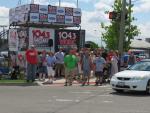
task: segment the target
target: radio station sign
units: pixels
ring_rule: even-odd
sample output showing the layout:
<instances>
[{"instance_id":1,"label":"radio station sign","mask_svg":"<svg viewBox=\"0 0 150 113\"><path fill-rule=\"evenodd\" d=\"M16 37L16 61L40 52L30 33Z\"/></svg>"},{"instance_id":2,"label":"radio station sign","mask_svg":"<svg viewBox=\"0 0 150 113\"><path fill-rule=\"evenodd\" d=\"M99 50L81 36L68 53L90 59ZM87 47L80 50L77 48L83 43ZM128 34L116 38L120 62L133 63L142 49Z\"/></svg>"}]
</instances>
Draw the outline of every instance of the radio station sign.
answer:
<instances>
[{"instance_id":1,"label":"radio station sign","mask_svg":"<svg viewBox=\"0 0 150 113\"><path fill-rule=\"evenodd\" d=\"M55 33L55 47L56 51L60 48L65 48L63 49L72 48L79 48L80 34L79 30L56 30Z\"/></svg>"},{"instance_id":2,"label":"radio station sign","mask_svg":"<svg viewBox=\"0 0 150 113\"><path fill-rule=\"evenodd\" d=\"M53 23L54 26L56 22L57 26L60 22L61 25L72 25L72 26L81 24L81 10L80 8L62 7L47 5L29 4L27 5L25 5L19 6L15 8L10 9L9 14L9 22L10 24L17 23L21 24L28 23L28 22L31 23L40 24L42 21L43 25L44 23L49 24Z\"/></svg>"},{"instance_id":3,"label":"radio station sign","mask_svg":"<svg viewBox=\"0 0 150 113\"><path fill-rule=\"evenodd\" d=\"M41 50L44 49L42 50L46 49L44 50L49 49L50 51L49 45L48 47L48 43L49 39L53 39L54 42L54 29L40 28L31 28L33 27L29 28L29 38L30 36L29 41L29 46L34 45L35 45L35 47L39 50ZM52 47L51 50L55 51L54 50L54 47Z\"/></svg>"}]
</instances>

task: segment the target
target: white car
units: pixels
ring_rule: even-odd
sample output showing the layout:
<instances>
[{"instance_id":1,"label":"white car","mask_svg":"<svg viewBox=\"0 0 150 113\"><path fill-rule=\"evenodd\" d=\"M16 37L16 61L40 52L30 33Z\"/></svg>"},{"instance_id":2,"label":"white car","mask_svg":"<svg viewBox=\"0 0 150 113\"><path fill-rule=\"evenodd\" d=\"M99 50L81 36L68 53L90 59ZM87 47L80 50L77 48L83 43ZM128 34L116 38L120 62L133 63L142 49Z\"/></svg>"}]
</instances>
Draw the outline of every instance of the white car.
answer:
<instances>
[{"instance_id":1,"label":"white car","mask_svg":"<svg viewBox=\"0 0 150 113\"><path fill-rule=\"evenodd\" d=\"M130 91L146 91L149 95L150 93L150 59L144 59L146 60L141 60L143 61L138 62L132 66L125 70L121 72L116 73L112 78L111 77L110 83L112 87L112 89L116 90L117 92Z\"/></svg>"}]
</instances>

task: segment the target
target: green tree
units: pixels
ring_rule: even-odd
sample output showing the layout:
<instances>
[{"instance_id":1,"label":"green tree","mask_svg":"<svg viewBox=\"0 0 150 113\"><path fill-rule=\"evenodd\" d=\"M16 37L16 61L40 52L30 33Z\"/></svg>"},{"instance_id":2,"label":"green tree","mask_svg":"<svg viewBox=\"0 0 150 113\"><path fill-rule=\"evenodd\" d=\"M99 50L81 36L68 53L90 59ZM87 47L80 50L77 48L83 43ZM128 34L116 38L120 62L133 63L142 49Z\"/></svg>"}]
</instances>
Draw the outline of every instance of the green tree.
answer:
<instances>
[{"instance_id":1,"label":"green tree","mask_svg":"<svg viewBox=\"0 0 150 113\"><path fill-rule=\"evenodd\" d=\"M86 44L89 44L91 49L94 50L92 49L99 48L98 44L94 43L96 42L91 41L87 41Z\"/></svg>"},{"instance_id":2,"label":"green tree","mask_svg":"<svg viewBox=\"0 0 150 113\"><path fill-rule=\"evenodd\" d=\"M105 30L104 31L102 34L102 38L105 42L106 43L106 47L109 49L117 50L118 48L119 39L120 23L120 16L117 16L117 19L113 20L111 20L111 24L109 25L108 26L103 23L101 23L101 27ZM133 5L129 5L127 2L127 6L126 8L127 16L125 22L125 32L124 47L123 47L125 52L126 51L129 49L130 42L131 44L131 39L134 39L134 37L139 35L140 33L140 32L137 26L132 24L132 22L136 20L131 14L133 13L133 9L132 11ZM114 11L118 13L118 15L121 15L122 4L121 0L115 0L113 7L112 5L113 11ZM107 14L110 12L106 11L105 13Z\"/></svg>"}]
</instances>

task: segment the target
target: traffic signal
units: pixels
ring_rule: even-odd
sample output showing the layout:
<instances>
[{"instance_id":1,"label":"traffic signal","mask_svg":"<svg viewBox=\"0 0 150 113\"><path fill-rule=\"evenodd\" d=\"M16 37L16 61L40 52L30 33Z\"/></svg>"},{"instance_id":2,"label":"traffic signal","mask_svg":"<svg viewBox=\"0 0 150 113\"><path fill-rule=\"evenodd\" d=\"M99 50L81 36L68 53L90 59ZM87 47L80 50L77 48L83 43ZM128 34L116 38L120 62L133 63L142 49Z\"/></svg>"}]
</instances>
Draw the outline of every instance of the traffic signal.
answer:
<instances>
[{"instance_id":1,"label":"traffic signal","mask_svg":"<svg viewBox=\"0 0 150 113\"><path fill-rule=\"evenodd\" d=\"M117 12L114 11L110 12L109 13L109 19L116 20L120 20L121 18L121 12ZM128 17L128 13L126 11L125 15L125 19L126 21Z\"/></svg>"},{"instance_id":2,"label":"traffic signal","mask_svg":"<svg viewBox=\"0 0 150 113\"><path fill-rule=\"evenodd\" d=\"M109 19L116 19L117 16L117 12L113 11L111 12L109 12Z\"/></svg>"}]
</instances>

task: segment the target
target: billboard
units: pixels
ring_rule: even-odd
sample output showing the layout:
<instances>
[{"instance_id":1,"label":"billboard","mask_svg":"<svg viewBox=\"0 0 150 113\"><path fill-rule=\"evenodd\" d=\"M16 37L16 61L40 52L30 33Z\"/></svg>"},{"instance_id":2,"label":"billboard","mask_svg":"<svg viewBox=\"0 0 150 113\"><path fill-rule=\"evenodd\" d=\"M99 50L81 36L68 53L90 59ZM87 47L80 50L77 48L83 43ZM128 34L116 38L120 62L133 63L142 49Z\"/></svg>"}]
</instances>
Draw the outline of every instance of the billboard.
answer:
<instances>
[{"instance_id":1,"label":"billboard","mask_svg":"<svg viewBox=\"0 0 150 113\"><path fill-rule=\"evenodd\" d=\"M19 51L25 51L28 47L29 38L28 35L28 28L19 28L17 29L18 41L18 48L17 46L18 50Z\"/></svg>"},{"instance_id":2,"label":"billboard","mask_svg":"<svg viewBox=\"0 0 150 113\"><path fill-rule=\"evenodd\" d=\"M78 30L56 30L55 33L55 48L57 52L59 48L65 48L63 49L72 48L79 48L80 44L80 31Z\"/></svg>"},{"instance_id":3,"label":"billboard","mask_svg":"<svg viewBox=\"0 0 150 113\"><path fill-rule=\"evenodd\" d=\"M9 51L18 51L17 46L18 48L18 38L17 29L9 29L9 36L8 41Z\"/></svg>"},{"instance_id":4,"label":"billboard","mask_svg":"<svg viewBox=\"0 0 150 113\"><path fill-rule=\"evenodd\" d=\"M29 38L30 36L29 41L29 46L33 45L31 44L35 45L35 46L39 51L46 50L50 50L50 48L53 52L54 50L54 45L51 49L48 45L48 43L49 39L53 39L53 43L54 41L54 29L42 28L34 28L30 27L29 30Z\"/></svg>"},{"instance_id":5,"label":"billboard","mask_svg":"<svg viewBox=\"0 0 150 113\"><path fill-rule=\"evenodd\" d=\"M75 26L80 24L81 22L81 10L80 8L62 7L47 5L32 4L28 4L26 5L18 6L18 7L10 9L9 14L9 23L12 24L23 24L30 23L41 24L41 21L43 25L45 24L62 25Z\"/></svg>"}]
</instances>

